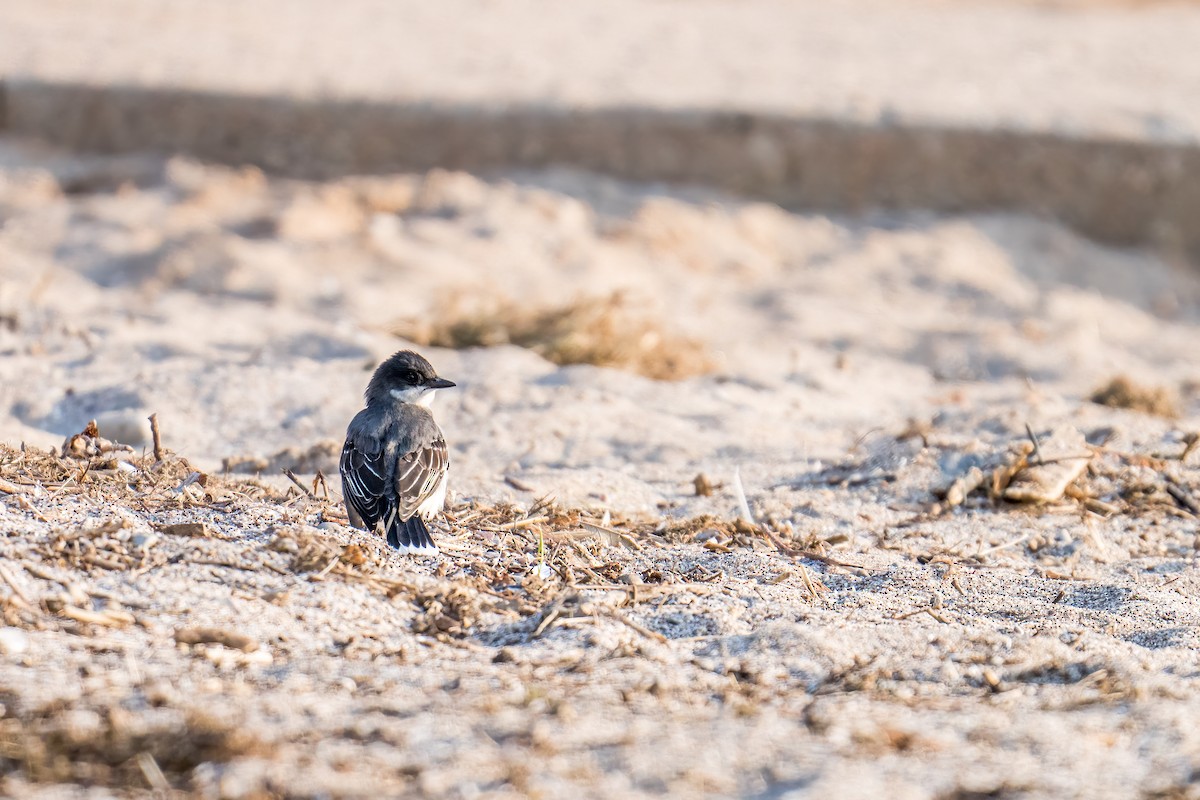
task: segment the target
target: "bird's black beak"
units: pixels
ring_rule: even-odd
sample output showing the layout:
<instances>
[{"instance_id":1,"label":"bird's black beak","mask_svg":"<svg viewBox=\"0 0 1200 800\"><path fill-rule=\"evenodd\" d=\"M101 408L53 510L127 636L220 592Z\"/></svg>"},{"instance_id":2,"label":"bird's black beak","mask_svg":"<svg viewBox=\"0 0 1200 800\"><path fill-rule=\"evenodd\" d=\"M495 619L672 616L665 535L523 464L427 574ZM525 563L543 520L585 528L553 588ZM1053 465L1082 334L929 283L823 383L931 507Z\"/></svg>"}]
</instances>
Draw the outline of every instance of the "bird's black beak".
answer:
<instances>
[{"instance_id":1,"label":"bird's black beak","mask_svg":"<svg viewBox=\"0 0 1200 800\"><path fill-rule=\"evenodd\" d=\"M455 387L457 383L441 378L436 378L426 382L426 387L430 389L439 389Z\"/></svg>"}]
</instances>

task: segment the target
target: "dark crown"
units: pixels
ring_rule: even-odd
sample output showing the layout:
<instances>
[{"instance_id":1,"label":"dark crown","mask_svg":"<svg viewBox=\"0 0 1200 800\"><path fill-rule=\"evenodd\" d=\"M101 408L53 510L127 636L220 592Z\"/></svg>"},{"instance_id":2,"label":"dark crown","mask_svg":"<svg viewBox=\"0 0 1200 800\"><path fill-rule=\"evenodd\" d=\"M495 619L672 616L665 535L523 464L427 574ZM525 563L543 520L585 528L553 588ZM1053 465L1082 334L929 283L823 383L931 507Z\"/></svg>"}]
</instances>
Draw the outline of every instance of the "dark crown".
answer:
<instances>
[{"instance_id":1,"label":"dark crown","mask_svg":"<svg viewBox=\"0 0 1200 800\"><path fill-rule=\"evenodd\" d=\"M412 351L405 350L396 353L383 362L375 371L365 392L365 398L368 406L377 401L387 400L391 389L400 389L427 383L437 378L436 372L431 364L423 357Z\"/></svg>"}]
</instances>

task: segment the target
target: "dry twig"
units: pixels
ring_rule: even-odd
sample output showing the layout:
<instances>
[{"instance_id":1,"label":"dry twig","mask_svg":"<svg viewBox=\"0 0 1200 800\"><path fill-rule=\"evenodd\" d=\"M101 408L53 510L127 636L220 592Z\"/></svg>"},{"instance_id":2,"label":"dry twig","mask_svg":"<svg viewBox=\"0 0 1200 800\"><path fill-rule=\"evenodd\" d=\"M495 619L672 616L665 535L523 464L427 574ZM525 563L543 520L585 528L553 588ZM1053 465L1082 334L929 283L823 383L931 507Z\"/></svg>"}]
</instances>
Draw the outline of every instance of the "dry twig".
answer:
<instances>
[{"instance_id":1,"label":"dry twig","mask_svg":"<svg viewBox=\"0 0 1200 800\"><path fill-rule=\"evenodd\" d=\"M148 418L151 428L154 458L156 463L161 463L164 457L159 426L157 417L157 413L152 413Z\"/></svg>"}]
</instances>

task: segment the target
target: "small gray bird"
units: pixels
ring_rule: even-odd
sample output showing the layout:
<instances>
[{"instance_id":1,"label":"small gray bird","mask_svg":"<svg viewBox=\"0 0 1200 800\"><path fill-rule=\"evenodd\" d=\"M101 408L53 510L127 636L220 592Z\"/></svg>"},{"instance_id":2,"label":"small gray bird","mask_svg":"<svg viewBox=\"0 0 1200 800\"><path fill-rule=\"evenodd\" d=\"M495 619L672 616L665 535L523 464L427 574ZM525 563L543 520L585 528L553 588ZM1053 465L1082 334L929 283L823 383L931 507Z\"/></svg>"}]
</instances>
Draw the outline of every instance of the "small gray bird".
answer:
<instances>
[{"instance_id":1,"label":"small gray bird","mask_svg":"<svg viewBox=\"0 0 1200 800\"><path fill-rule=\"evenodd\" d=\"M401 552L431 554L438 551L423 520L443 511L449 462L444 436L428 408L437 390L457 385L438 376L429 361L413 351L399 351L377 367L365 392L366 406L350 422L339 465L349 521L355 526L368 531L384 530L388 544Z\"/></svg>"}]
</instances>

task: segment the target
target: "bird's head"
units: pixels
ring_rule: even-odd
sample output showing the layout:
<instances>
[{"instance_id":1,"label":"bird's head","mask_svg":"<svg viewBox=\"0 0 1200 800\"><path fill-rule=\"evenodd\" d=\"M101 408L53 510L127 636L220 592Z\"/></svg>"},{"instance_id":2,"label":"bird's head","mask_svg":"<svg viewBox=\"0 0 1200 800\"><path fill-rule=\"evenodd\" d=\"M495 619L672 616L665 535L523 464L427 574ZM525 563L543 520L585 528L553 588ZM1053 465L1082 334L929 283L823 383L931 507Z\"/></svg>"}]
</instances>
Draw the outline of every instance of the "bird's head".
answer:
<instances>
[{"instance_id":1,"label":"bird's head","mask_svg":"<svg viewBox=\"0 0 1200 800\"><path fill-rule=\"evenodd\" d=\"M405 350L398 352L386 360L377 368L368 385L365 397L368 406L391 402L412 403L429 406L438 389L456 386L454 382L438 377L433 367L425 358L414 352Z\"/></svg>"}]
</instances>

